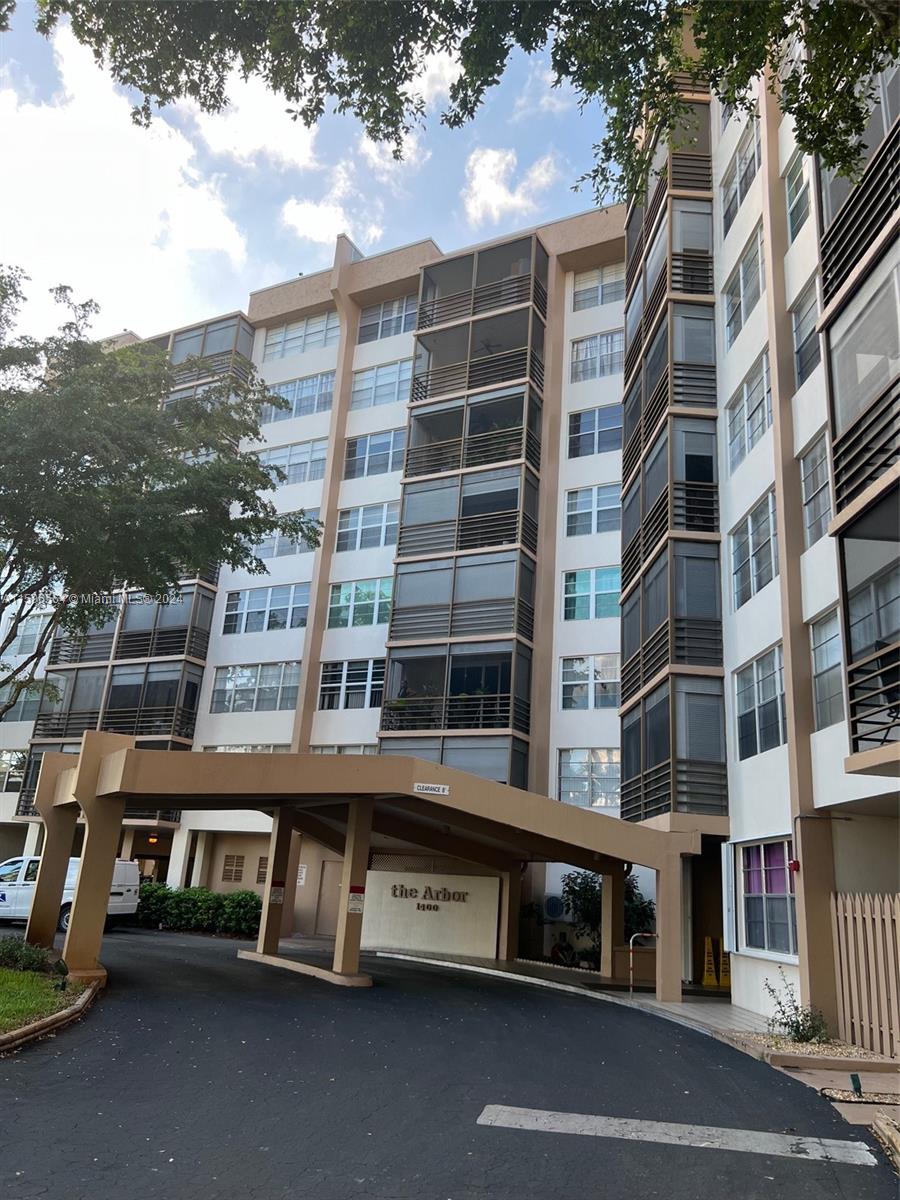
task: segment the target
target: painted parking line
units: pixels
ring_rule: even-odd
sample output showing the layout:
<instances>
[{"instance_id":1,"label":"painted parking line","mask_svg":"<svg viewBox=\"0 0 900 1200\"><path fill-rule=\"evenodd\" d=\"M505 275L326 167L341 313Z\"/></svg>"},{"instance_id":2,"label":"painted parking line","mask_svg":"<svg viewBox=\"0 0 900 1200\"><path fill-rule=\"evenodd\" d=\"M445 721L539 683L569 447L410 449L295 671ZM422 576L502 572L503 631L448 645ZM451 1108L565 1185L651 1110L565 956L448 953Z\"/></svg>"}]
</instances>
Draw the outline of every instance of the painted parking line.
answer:
<instances>
[{"instance_id":1,"label":"painted parking line","mask_svg":"<svg viewBox=\"0 0 900 1200\"><path fill-rule=\"evenodd\" d=\"M756 1131L651 1121L493 1105L487 1105L476 1120L481 1125L535 1131L648 1142L751 1153L773 1156L865 1166L877 1166L877 1160L868 1148L860 1142Z\"/></svg>"}]
</instances>

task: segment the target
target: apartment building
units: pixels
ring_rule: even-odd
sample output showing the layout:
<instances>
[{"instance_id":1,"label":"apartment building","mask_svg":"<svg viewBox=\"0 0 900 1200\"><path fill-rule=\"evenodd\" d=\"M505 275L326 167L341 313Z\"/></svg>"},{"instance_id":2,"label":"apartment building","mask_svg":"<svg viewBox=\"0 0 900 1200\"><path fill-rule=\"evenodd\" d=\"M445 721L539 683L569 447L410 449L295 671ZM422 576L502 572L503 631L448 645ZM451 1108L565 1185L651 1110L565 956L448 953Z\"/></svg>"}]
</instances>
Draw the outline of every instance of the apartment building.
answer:
<instances>
[{"instance_id":1,"label":"apartment building","mask_svg":"<svg viewBox=\"0 0 900 1200\"><path fill-rule=\"evenodd\" d=\"M624 210L616 206L556 222L445 256L431 240L366 258L343 236L337 240L333 268L252 293L246 313L231 313L154 338L176 365L178 387L167 403L252 364L288 406L263 413L261 455L286 473L273 498L279 511L305 510L323 522L319 548L275 537L256 549L268 568L264 577L212 565L162 605L125 591L114 620L86 637L56 639L45 666L56 687L54 698L29 699L0 724L10 766L4 828L8 853L35 846L38 827L10 820L15 797L19 818L29 819L40 756L45 750L75 750L83 730L97 728L133 735L141 746L201 752L286 751L411 754L615 814L619 803L618 707L624 260ZM172 884L204 883L223 890L264 884L270 820L260 813L129 811L123 851ZM329 933L336 919L338 856L310 846L297 927ZM538 892L559 890L559 869L533 882Z\"/></svg>"},{"instance_id":2,"label":"apartment building","mask_svg":"<svg viewBox=\"0 0 900 1200\"><path fill-rule=\"evenodd\" d=\"M900 888L897 790L898 716L896 689L900 611L897 548L898 365L897 204L900 197L896 69L882 79L881 101L873 113L866 172L855 189L820 172L797 149L791 127L762 81L754 93L755 112L729 111L702 91L686 91L686 125L670 146L660 145L644 206L630 205L627 221L622 567L622 817L666 827L701 830L705 854L691 861L685 920L692 925L694 962L684 965L698 979L699 932L724 938L734 1004L763 1013L772 1007L766 984L781 988L780 972L836 1024L842 1017L842 964L834 909L848 894L895 895ZM723 908L717 916L710 900L721 889Z\"/></svg>"}]
</instances>

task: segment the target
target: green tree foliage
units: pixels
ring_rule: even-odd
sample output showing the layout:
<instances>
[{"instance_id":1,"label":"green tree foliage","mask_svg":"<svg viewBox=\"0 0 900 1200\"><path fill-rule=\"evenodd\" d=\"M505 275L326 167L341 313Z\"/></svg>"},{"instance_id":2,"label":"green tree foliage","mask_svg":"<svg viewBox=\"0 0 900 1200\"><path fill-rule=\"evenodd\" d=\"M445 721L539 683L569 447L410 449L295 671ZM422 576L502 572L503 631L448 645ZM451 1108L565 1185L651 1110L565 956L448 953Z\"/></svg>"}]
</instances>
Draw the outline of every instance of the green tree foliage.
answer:
<instances>
[{"instance_id":1,"label":"green tree foliage","mask_svg":"<svg viewBox=\"0 0 900 1200\"><path fill-rule=\"evenodd\" d=\"M166 884L146 883L141 885L136 917L138 924L146 928L211 933L222 933L238 936L252 937L257 934L260 922L262 902L258 894L247 889L221 894L204 887L170 888Z\"/></svg>"},{"instance_id":2,"label":"green tree foliage","mask_svg":"<svg viewBox=\"0 0 900 1200\"><path fill-rule=\"evenodd\" d=\"M566 913L573 918L576 936L589 938L595 949L599 951L601 936L602 891L602 877L598 874L586 871L574 871L562 876L562 899ZM655 903L644 897L639 888L635 876L629 871L624 880L625 937L627 941L633 934L651 931L655 916Z\"/></svg>"},{"instance_id":3,"label":"green tree foliage","mask_svg":"<svg viewBox=\"0 0 900 1200\"><path fill-rule=\"evenodd\" d=\"M96 305L74 302L68 288L56 288L56 298L68 313L57 334L41 339L13 334L26 280L21 270L0 267L0 609L9 619L0 636L0 718L23 692L35 688L35 671L57 629L78 634L113 613L108 596L120 580L151 595L170 593L177 581L219 562L260 574L266 569L252 548L275 530L316 543L319 527L302 514L280 515L266 495L284 472L261 464L256 454L240 447L259 439L259 418L263 403L280 403L253 374L246 383L230 378L165 408L176 379L168 357L155 346L140 343L111 351L89 334ZM12 662L9 650L28 618L47 613L47 621L31 650Z\"/></svg>"},{"instance_id":4,"label":"green tree foliage","mask_svg":"<svg viewBox=\"0 0 900 1200\"><path fill-rule=\"evenodd\" d=\"M400 157L404 134L423 120L422 73L430 55L450 52L459 68L442 121L455 128L470 120L504 73L513 50L548 54L555 84L571 84L582 106L597 100L607 112L605 131L595 147L596 163L586 175L601 198L623 198L643 189L655 134L673 135L683 111L670 72L682 70L709 81L722 100L740 104L750 82L767 68L773 81L784 76L778 99L784 112L794 117L800 147L845 174L852 174L858 163L858 141L865 129L872 77L896 56L900 47L900 9L895 0L583 0L319 0L268 2L253 0L141 0L141 4L105 0L39 0L37 29L49 35L63 18L117 80L143 94L135 118L149 123L154 108L189 96L208 112L224 108L231 71L262 78L298 119L310 126L328 109L355 114L374 140L389 142ZM692 12L697 54L692 61L685 52L682 32L686 13ZM792 40L802 35L810 54L787 73ZM0 31L9 20L16 0L0 0ZM637 143L633 131L643 125L647 136Z\"/></svg>"}]
</instances>

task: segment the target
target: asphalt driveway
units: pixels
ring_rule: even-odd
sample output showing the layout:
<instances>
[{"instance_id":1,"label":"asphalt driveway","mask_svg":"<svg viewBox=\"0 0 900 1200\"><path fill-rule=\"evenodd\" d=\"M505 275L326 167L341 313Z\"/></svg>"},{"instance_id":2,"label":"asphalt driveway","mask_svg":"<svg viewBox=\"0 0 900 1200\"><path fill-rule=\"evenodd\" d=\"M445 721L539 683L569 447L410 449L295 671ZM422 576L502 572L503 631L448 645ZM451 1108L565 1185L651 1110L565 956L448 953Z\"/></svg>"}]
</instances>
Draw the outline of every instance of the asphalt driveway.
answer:
<instances>
[{"instance_id":1,"label":"asphalt driveway","mask_svg":"<svg viewBox=\"0 0 900 1200\"><path fill-rule=\"evenodd\" d=\"M344 989L234 958L242 943L133 930L108 935L102 955L112 977L106 994L77 1025L0 1061L0 1193L8 1200L146 1200L235 1200L242 1198L308 1200L588 1200L694 1200L698 1197L897 1200L897 1179L877 1148L810 1089L698 1032L622 1007L478 976L381 960L368 964L379 984L368 990ZM509 1109L617 1118L636 1134L549 1131L540 1115L519 1128L477 1122L484 1113ZM858 1155L871 1148L876 1165L818 1160L802 1148L801 1138L839 1139ZM724 1144L746 1142L751 1152L719 1147L701 1131L676 1145L657 1132L672 1125L724 1129ZM786 1156L770 1150L774 1141L794 1146ZM791 1136L765 1141L763 1133Z\"/></svg>"}]
</instances>

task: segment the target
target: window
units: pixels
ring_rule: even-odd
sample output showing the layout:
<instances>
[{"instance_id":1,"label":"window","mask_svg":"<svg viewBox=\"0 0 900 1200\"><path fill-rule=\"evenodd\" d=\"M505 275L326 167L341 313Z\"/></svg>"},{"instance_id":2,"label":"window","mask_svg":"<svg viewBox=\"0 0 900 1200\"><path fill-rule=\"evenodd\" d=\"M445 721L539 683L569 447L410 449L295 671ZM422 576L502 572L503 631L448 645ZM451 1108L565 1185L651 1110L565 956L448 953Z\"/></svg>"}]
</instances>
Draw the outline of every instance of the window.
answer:
<instances>
[{"instance_id":1,"label":"window","mask_svg":"<svg viewBox=\"0 0 900 1200\"><path fill-rule=\"evenodd\" d=\"M739 263L726 284L724 291L725 303L725 325L726 349L731 347L756 304L764 288L764 264L761 227L759 225L744 250Z\"/></svg>"},{"instance_id":2,"label":"window","mask_svg":"<svg viewBox=\"0 0 900 1200\"><path fill-rule=\"evenodd\" d=\"M340 321L336 311L330 311L305 318L296 322L268 329L266 333L263 358L267 361L307 352L314 349L337 344L340 337Z\"/></svg>"},{"instance_id":3,"label":"window","mask_svg":"<svg viewBox=\"0 0 900 1200\"><path fill-rule=\"evenodd\" d=\"M622 429L623 409L620 403L581 411L569 414L569 431L568 454L569 458L582 457L604 452L622 449Z\"/></svg>"},{"instance_id":4,"label":"window","mask_svg":"<svg viewBox=\"0 0 900 1200\"><path fill-rule=\"evenodd\" d=\"M619 567L597 567L597 568L572 571L564 573L564 620L587 620L595 618L618 618L621 587L621 571Z\"/></svg>"},{"instance_id":5,"label":"window","mask_svg":"<svg viewBox=\"0 0 900 1200\"><path fill-rule=\"evenodd\" d=\"M339 514L336 551L354 550L393 545L397 540L398 514L399 505L397 501L342 510Z\"/></svg>"},{"instance_id":6,"label":"window","mask_svg":"<svg viewBox=\"0 0 900 1200\"><path fill-rule=\"evenodd\" d=\"M712 306L695 304L679 303L672 306L673 316L673 358L676 363L715 364L715 314Z\"/></svg>"},{"instance_id":7,"label":"window","mask_svg":"<svg viewBox=\"0 0 900 1200\"><path fill-rule=\"evenodd\" d=\"M730 230L740 206L747 194L761 162L760 125L758 118L754 115L750 119L740 139L734 156L722 180L721 186L723 209L724 235Z\"/></svg>"},{"instance_id":8,"label":"window","mask_svg":"<svg viewBox=\"0 0 900 1200\"><path fill-rule=\"evenodd\" d=\"M0 750L0 792L16 792L20 790L28 755L26 749L20 750Z\"/></svg>"},{"instance_id":9,"label":"window","mask_svg":"<svg viewBox=\"0 0 900 1200\"><path fill-rule=\"evenodd\" d=\"M617 301L623 300L625 295L625 271L624 264L611 264L606 266L583 272L577 273L574 280L573 310L578 311Z\"/></svg>"},{"instance_id":10,"label":"window","mask_svg":"<svg viewBox=\"0 0 900 1200\"><path fill-rule=\"evenodd\" d=\"M821 729L841 721L844 715L841 642L838 616L836 610L810 625L814 701L815 705L815 729Z\"/></svg>"},{"instance_id":11,"label":"window","mask_svg":"<svg viewBox=\"0 0 900 1200\"><path fill-rule=\"evenodd\" d=\"M0 721L14 722L19 721L34 721L38 713L41 697L39 692L27 692L23 691L19 695L14 704L0 717ZM0 703L4 703L13 686L8 684L0 688Z\"/></svg>"},{"instance_id":12,"label":"window","mask_svg":"<svg viewBox=\"0 0 900 1200\"><path fill-rule=\"evenodd\" d=\"M254 548L258 557L265 559L283 557L312 551L316 548L302 537L295 539L281 532L275 532L266 538ZM317 521L319 516L319 507L304 509L305 516L311 520Z\"/></svg>"},{"instance_id":13,"label":"window","mask_svg":"<svg viewBox=\"0 0 900 1200\"><path fill-rule=\"evenodd\" d=\"M734 608L738 609L773 579L779 572L774 491L765 496L732 533L732 567Z\"/></svg>"},{"instance_id":14,"label":"window","mask_svg":"<svg viewBox=\"0 0 900 1200\"><path fill-rule=\"evenodd\" d=\"M262 465L279 467L287 478L276 482L276 486L281 486L318 480L324 478L328 444L327 438L318 440L292 444L260 451L259 460Z\"/></svg>"},{"instance_id":15,"label":"window","mask_svg":"<svg viewBox=\"0 0 900 1200\"><path fill-rule=\"evenodd\" d=\"M354 372L350 407L354 410L398 402L408 403L412 370L412 358L387 364L373 367L365 370Z\"/></svg>"},{"instance_id":16,"label":"window","mask_svg":"<svg viewBox=\"0 0 900 1200\"><path fill-rule=\"evenodd\" d=\"M790 954L797 953L796 922L793 873L788 865L793 856L791 839L741 846L744 926L744 947Z\"/></svg>"},{"instance_id":17,"label":"window","mask_svg":"<svg viewBox=\"0 0 900 1200\"><path fill-rule=\"evenodd\" d=\"M328 617L328 628L357 627L386 624L390 618L393 577L331 584Z\"/></svg>"},{"instance_id":18,"label":"window","mask_svg":"<svg viewBox=\"0 0 900 1200\"><path fill-rule=\"evenodd\" d=\"M820 361L820 344L816 325L818 313L817 307L816 284L814 278L804 291L792 312L793 336L796 382L798 388L809 376Z\"/></svg>"},{"instance_id":19,"label":"window","mask_svg":"<svg viewBox=\"0 0 900 1200\"><path fill-rule=\"evenodd\" d=\"M772 424L772 406L769 373L768 354L764 352L741 385L728 405L729 466L733 472Z\"/></svg>"},{"instance_id":20,"label":"window","mask_svg":"<svg viewBox=\"0 0 900 1200\"><path fill-rule=\"evenodd\" d=\"M562 659L561 677L562 687L562 710L580 710L618 707L620 692L620 655L611 653Z\"/></svg>"},{"instance_id":21,"label":"window","mask_svg":"<svg viewBox=\"0 0 900 1200\"><path fill-rule=\"evenodd\" d=\"M782 648L780 644L735 673L739 756L741 761L786 743L784 686Z\"/></svg>"},{"instance_id":22,"label":"window","mask_svg":"<svg viewBox=\"0 0 900 1200\"><path fill-rule=\"evenodd\" d=\"M245 855L227 854L224 857L222 876L222 882L242 882Z\"/></svg>"},{"instance_id":23,"label":"window","mask_svg":"<svg viewBox=\"0 0 900 1200\"><path fill-rule=\"evenodd\" d=\"M785 175L785 181L787 200L789 240L792 244L809 213L809 187L804 168L804 158L799 152L793 159Z\"/></svg>"},{"instance_id":24,"label":"window","mask_svg":"<svg viewBox=\"0 0 900 1200\"><path fill-rule=\"evenodd\" d=\"M805 547L808 548L825 535L832 514L826 439L824 432L810 449L800 458Z\"/></svg>"},{"instance_id":25,"label":"window","mask_svg":"<svg viewBox=\"0 0 900 1200\"><path fill-rule=\"evenodd\" d=\"M571 383L579 382L622 372L624 360L624 330L617 330L612 332L593 335L572 342L571 369Z\"/></svg>"},{"instance_id":26,"label":"window","mask_svg":"<svg viewBox=\"0 0 900 1200\"><path fill-rule=\"evenodd\" d=\"M231 744L227 745L207 745L203 747L203 752L218 753L289 753L291 749L290 744Z\"/></svg>"},{"instance_id":27,"label":"window","mask_svg":"<svg viewBox=\"0 0 900 1200\"><path fill-rule=\"evenodd\" d=\"M322 663L320 681L319 710L354 709L380 707L382 703L385 665L385 659L362 660Z\"/></svg>"},{"instance_id":28,"label":"window","mask_svg":"<svg viewBox=\"0 0 900 1200\"><path fill-rule=\"evenodd\" d=\"M305 628L307 624L310 587L308 582L296 584L229 592L227 596L222 634L226 635L288 629Z\"/></svg>"},{"instance_id":29,"label":"window","mask_svg":"<svg viewBox=\"0 0 900 1200\"><path fill-rule=\"evenodd\" d=\"M265 885L268 868L268 856L259 856L256 878L257 885Z\"/></svg>"},{"instance_id":30,"label":"window","mask_svg":"<svg viewBox=\"0 0 900 1200\"><path fill-rule=\"evenodd\" d=\"M288 402L289 407L283 409L270 405L263 405L260 420L262 424L295 418L320 412L330 411L332 406L335 376L334 370L271 385L268 389Z\"/></svg>"},{"instance_id":31,"label":"window","mask_svg":"<svg viewBox=\"0 0 900 1200\"><path fill-rule=\"evenodd\" d=\"M336 754L359 755L374 755L378 753L378 748L376 744L333 744L310 746L309 751L314 754Z\"/></svg>"},{"instance_id":32,"label":"window","mask_svg":"<svg viewBox=\"0 0 900 1200\"><path fill-rule=\"evenodd\" d=\"M368 434L364 436L347 440L344 479L357 478L403 470L403 458L406 442L406 428Z\"/></svg>"},{"instance_id":33,"label":"window","mask_svg":"<svg viewBox=\"0 0 900 1200\"><path fill-rule=\"evenodd\" d=\"M296 708L300 669L300 662L278 662L222 667L216 668L210 713L260 712L291 709Z\"/></svg>"},{"instance_id":34,"label":"window","mask_svg":"<svg viewBox=\"0 0 900 1200\"><path fill-rule=\"evenodd\" d=\"M567 536L577 536L585 534L616 531L621 528L620 484L611 484L572 490L567 493L567 517L566 532Z\"/></svg>"},{"instance_id":35,"label":"window","mask_svg":"<svg viewBox=\"0 0 900 1200\"><path fill-rule=\"evenodd\" d=\"M620 751L616 748L563 749L559 751L558 797L561 802L585 808L596 808L616 806L620 803Z\"/></svg>"},{"instance_id":36,"label":"window","mask_svg":"<svg viewBox=\"0 0 900 1200\"><path fill-rule=\"evenodd\" d=\"M49 618L45 615L37 615L27 617L20 621L16 635L4 652L10 656L25 655L31 655L35 650L38 644L40 636Z\"/></svg>"},{"instance_id":37,"label":"window","mask_svg":"<svg viewBox=\"0 0 900 1200\"><path fill-rule=\"evenodd\" d=\"M415 329L417 312L417 296L413 294L363 308L361 314L357 340L359 344L371 342Z\"/></svg>"}]
</instances>

